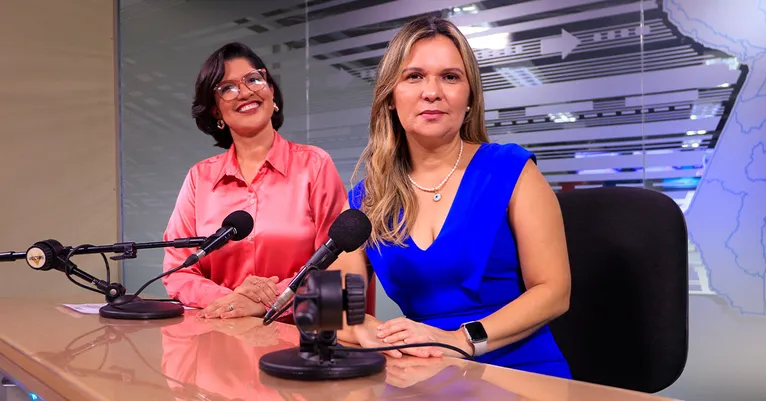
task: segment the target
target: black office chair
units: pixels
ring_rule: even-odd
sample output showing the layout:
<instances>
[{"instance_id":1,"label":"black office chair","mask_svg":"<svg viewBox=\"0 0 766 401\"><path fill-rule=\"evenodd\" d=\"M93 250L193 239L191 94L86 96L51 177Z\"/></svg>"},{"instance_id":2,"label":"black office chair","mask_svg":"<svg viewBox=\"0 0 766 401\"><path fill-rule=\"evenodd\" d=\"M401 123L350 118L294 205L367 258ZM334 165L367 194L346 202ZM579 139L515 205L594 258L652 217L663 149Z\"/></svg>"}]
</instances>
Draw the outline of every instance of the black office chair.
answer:
<instances>
[{"instance_id":1,"label":"black office chair","mask_svg":"<svg viewBox=\"0 0 766 401\"><path fill-rule=\"evenodd\" d=\"M558 196L563 215L572 276L572 288L569 311L550 324L555 339L568 362L574 379L589 382L650 393L655 393L671 385L680 375L686 363L688 343L688 246L685 219L678 205L666 195L649 189L624 187L603 187L560 192Z\"/></svg>"}]
</instances>

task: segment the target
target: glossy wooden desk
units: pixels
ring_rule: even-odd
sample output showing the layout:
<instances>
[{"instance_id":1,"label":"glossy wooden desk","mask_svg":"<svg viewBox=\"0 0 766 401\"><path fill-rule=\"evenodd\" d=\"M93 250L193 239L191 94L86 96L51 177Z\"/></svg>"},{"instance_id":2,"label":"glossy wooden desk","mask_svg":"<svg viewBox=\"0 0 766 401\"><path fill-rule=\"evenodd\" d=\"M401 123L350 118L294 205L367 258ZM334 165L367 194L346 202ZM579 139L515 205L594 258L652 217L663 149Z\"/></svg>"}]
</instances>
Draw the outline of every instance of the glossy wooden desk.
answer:
<instances>
[{"instance_id":1,"label":"glossy wooden desk","mask_svg":"<svg viewBox=\"0 0 766 401\"><path fill-rule=\"evenodd\" d=\"M389 358L386 372L368 378L330 382L297 382L273 378L258 371L258 359L266 353L298 345L298 335L295 327L282 324L262 326L260 319L202 320L189 313L185 317L158 321L120 321L79 314L49 301L0 299L0 368L48 401L63 400L282 400L437 400L442 401L468 399L513 400L589 400L651 401L663 398L628 391L543 376L456 359Z\"/></svg>"}]
</instances>

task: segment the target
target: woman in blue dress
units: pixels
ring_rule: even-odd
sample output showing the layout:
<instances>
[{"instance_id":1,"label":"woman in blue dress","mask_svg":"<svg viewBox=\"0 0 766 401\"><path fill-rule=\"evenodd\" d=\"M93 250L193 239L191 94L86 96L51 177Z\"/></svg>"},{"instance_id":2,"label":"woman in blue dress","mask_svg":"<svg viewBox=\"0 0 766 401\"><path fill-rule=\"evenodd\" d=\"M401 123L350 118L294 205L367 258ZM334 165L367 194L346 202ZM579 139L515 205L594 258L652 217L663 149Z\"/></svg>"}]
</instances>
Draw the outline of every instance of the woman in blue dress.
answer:
<instances>
[{"instance_id":1,"label":"woman in blue dress","mask_svg":"<svg viewBox=\"0 0 766 401\"><path fill-rule=\"evenodd\" d=\"M350 191L347 207L365 211L374 228L368 244L356 251L342 255L331 268L367 276L367 264L371 265L389 297L396 302L406 316L383 322L369 315L363 325L346 327L338 333L339 339L369 347L437 341L459 347L481 362L570 379L569 368L546 324L569 309L570 273L562 219L556 196L537 167L534 154L515 144L490 144L484 122L484 107L479 68L468 42L452 22L428 16L406 24L389 45L379 65L372 106L369 142L358 165L366 172L363 180ZM400 358L402 352L421 357L460 356L445 348L419 347L386 352Z\"/></svg>"}]
</instances>

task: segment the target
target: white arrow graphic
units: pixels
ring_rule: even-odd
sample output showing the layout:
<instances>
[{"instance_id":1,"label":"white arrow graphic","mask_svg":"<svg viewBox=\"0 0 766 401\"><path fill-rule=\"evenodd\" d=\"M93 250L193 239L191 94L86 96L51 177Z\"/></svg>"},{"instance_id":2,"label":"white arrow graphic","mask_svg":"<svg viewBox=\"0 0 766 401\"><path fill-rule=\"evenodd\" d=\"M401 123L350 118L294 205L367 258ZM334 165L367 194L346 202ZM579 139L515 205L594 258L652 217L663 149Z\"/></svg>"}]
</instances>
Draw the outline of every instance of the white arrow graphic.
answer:
<instances>
[{"instance_id":1,"label":"white arrow graphic","mask_svg":"<svg viewBox=\"0 0 766 401\"><path fill-rule=\"evenodd\" d=\"M562 60L563 59L580 44L580 40L570 33L563 29L562 28L560 36L554 36L541 39L540 43L541 45L541 54L561 53Z\"/></svg>"}]
</instances>

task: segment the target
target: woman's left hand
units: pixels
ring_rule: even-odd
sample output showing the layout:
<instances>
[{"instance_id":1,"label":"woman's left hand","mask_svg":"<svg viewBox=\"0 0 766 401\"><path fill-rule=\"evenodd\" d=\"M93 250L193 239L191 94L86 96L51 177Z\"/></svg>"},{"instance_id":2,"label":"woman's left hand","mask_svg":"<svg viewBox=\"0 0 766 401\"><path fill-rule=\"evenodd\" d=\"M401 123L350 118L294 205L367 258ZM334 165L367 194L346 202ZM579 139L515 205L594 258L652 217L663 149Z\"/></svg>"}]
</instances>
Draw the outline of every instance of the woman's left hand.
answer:
<instances>
[{"instance_id":1,"label":"woman's left hand","mask_svg":"<svg viewBox=\"0 0 766 401\"><path fill-rule=\"evenodd\" d=\"M402 317L387 321L378 327L378 337L388 344L395 344L401 341L406 344L411 344L431 342L436 342L451 345L460 349L472 356L473 350L465 335L460 330L456 331L446 331ZM446 348L430 347L403 348L401 352L416 356L440 356L444 355L462 357L460 353Z\"/></svg>"}]
</instances>

